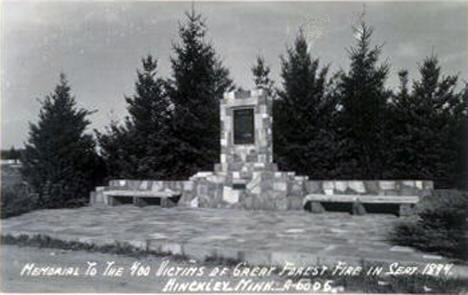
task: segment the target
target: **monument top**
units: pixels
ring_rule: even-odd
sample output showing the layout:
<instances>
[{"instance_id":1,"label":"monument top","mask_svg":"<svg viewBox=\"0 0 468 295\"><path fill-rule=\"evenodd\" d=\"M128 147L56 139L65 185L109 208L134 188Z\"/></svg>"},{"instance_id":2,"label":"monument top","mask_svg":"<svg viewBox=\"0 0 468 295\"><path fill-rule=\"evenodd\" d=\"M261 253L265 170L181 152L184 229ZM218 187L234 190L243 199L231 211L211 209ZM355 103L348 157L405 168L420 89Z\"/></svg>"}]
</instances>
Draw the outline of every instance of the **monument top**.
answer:
<instances>
[{"instance_id":1,"label":"monument top","mask_svg":"<svg viewBox=\"0 0 468 295\"><path fill-rule=\"evenodd\" d=\"M258 89L250 90L238 90L227 92L224 93L224 100L244 99L248 98L257 97L265 95L265 91L263 89L257 88Z\"/></svg>"},{"instance_id":2,"label":"monument top","mask_svg":"<svg viewBox=\"0 0 468 295\"><path fill-rule=\"evenodd\" d=\"M256 164L267 169L270 167L273 161L272 124L273 120L272 115L272 100L268 98L265 91L261 89L256 89L251 91L239 90L225 93L220 105L221 133L221 150L220 161L224 171L238 171Z\"/></svg>"}]
</instances>

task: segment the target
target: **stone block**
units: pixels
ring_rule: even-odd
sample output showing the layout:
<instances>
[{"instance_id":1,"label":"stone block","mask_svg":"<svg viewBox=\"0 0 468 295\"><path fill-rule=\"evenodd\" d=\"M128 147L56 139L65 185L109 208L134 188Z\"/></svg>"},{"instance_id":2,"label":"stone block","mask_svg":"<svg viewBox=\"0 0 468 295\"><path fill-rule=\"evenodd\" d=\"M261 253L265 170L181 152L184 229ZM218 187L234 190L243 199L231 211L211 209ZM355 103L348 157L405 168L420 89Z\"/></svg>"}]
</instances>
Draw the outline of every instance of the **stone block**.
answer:
<instances>
[{"instance_id":1,"label":"stone block","mask_svg":"<svg viewBox=\"0 0 468 295\"><path fill-rule=\"evenodd\" d=\"M235 190L228 186L224 186L223 189L223 201L227 202L228 204L232 204L240 202L239 201L239 191Z\"/></svg>"},{"instance_id":2,"label":"stone block","mask_svg":"<svg viewBox=\"0 0 468 295\"><path fill-rule=\"evenodd\" d=\"M434 188L434 186L433 181L424 181L424 189L427 190L433 190Z\"/></svg>"},{"instance_id":3,"label":"stone block","mask_svg":"<svg viewBox=\"0 0 468 295\"><path fill-rule=\"evenodd\" d=\"M257 210L263 209L262 208L262 201L259 196L260 195L252 195L251 198L252 198L251 200L252 204L250 209Z\"/></svg>"},{"instance_id":4,"label":"stone block","mask_svg":"<svg viewBox=\"0 0 468 295\"><path fill-rule=\"evenodd\" d=\"M415 181L415 184L417 189L422 190L424 188L423 185L423 181Z\"/></svg>"},{"instance_id":5,"label":"stone block","mask_svg":"<svg viewBox=\"0 0 468 295\"><path fill-rule=\"evenodd\" d=\"M298 182L293 182L292 185L291 189L290 194L295 195L302 195L304 194L304 190L302 184Z\"/></svg>"},{"instance_id":6,"label":"stone block","mask_svg":"<svg viewBox=\"0 0 468 295\"><path fill-rule=\"evenodd\" d=\"M364 194L366 193L366 189L363 181L358 181L352 180L354 181L348 181L348 187L355 192L359 194Z\"/></svg>"},{"instance_id":7,"label":"stone block","mask_svg":"<svg viewBox=\"0 0 468 295\"><path fill-rule=\"evenodd\" d=\"M352 215L365 215L367 213L362 203L358 202L354 202L352 206Z\"/></svg>"},{"instance_id":8,"label":"stone block","mask_svg":"<svg viewBox=\"0 0 468 295\"><path fill-rule=\"evenodd\" d=\"M95 191L91 191L90 194L90 203L91 205L96 203L96 193Z\"/></svg>"},{"instance_id":9,"label":"stone block","mask_svg":"<svg viewBox=\"0 0 468 295\"><path fill-rule=\"evenodd\" d=\"M246 197L243 202L243 205L244 209L253 209L253 197L251 196L246 196Z\"/></svg>"},{"instance_id":10,"label":"stone block","mask_svg":"<svg viewBox=\"0 0 468 295\"><path fill-rule=\"evenodd\" d=\"M174 255L182 255L183 253L182 249L182 245L178 243L162 243L161 247L160 248L161 253L166 253Z\"/></svg>"},{"instance_id":11,"label":"stone block","mask_svg":"<svg viewBox=\"0 0 468 295\"><path fill-rule=\"evenodd\" d=\"M378 194L379 190L379 189L378 185L376 181L366 181L365 184L366 188L366 192L369 194Z\"/></svg>"},{"instance_id":12,"label":"stone block","mask_svg":"<svg viewBox=\"0 0 468 295\"><path fill-rule=\"evenodd\" d=\"M288 199L285 197L281 198L278 198L275 202L275 206L277 210L284 211L288 209Z\"/></svg>"},{"instance_id":13,"label":"stone block","mask_svg":"<svg viewBox=\"0 0 468 295\"><path fill-rule=\"evenodd\" d=\"M379 186L381 190L395 190L396 188L396 186L395 181L379 181Z\"/></svg>"},{"instance_id":14,"label":"stone block","mask_svg":"<svg viewBox=\"0 0 468 295\"><path fill-rule=\"evenodd\" d=\"M302 197L294 196L289 196L287 197L288 201L288 209L291 210L302 210L303 208L302 201Z\"/></svg>"},{"instance_id":15,"label":"stone block","mask_svg":"<svg viewBox=\"0 0 468 295\"><path fill-rule=\"evenodd\" d=\"M257 162L259 163L254 163L254 168L258 168L263 169L265 168L265 163Z\"/></svg>"},{"instance_id":16,"label":"stone block","mask_svg":"<svg viewBox=\"0 0 468 295\"><path fill-rule=\"evenodd\" d=\"M192 191L194 187L194 185L192 181L184 181L183 183L183 187L184 191Z\"/></svg>"},{"instance_id":17,"label":"stone block","mask_svg":"<svg viewBox=\"0 0 468 295\"><path fill-rule=\"evenodd\" d=\"M162 191L164 187L163 188L163 183L160 181L153 181L152 184L151 190L154 191Z\"/></svg>"},{"instance_id":18,"label":"stone block","mask_svg":"<svg viewBox=\"0 0 468 295\"><path fill-rule=\"evenodd\" d=\"M284 181L274 181L273 184L273 189L276 191L286 192L287 190L287 183Z\"/></svg>"},{"instance_id":19,"label":"stone block","mask_svg":"<svg viewBox=\"0 0 468 295\"><path fill-rule=\"evenodd\" d=\"M326 195L330 195L334 194L334 182L332 181L323 181L322 183L322 187L323 191Z\"/></svg>"},{"instance_id":20,"label":"stone block","mask_svg":"<svg viewBox=\"0 0 468 295\"><path fill-rule=\"evenodd\" d=\"M317 214L324 213L325 211L325 210L323 206L322 206L320 202L310 202L310 212L315 213L319 213Z\"/></svg>"},{"instance_id":21,"label":"stone block","mask_svg":"<svg viewBox=\"0 0 468 295\"><path fill-rule=\"evenodd\" d=\"M161 198L161 203L160 203L162 208L172 208L178 205L177 204L177 203L169 198Z\"/></svg>"},{"instance_id":22,"label":"stone block","mask_svg":"<svg viewBox=\"0 0 468 295\"><path fill-rule=\"evenodd\" d=\"M197 195L202 196L207 195L208 191L207 184L205 183L199 183L197 187Z\"/></svg>"},{"instance_id":23,"label":"stone block","mask_svg":"<svg viewBox=\"0 0 468 295\"><path fill-rule=\"evenodd\" d=\"M321 184L320 181L307 181L305 184L305 189L308 194L318 193L322 192L321 188Z\"/></svg>"},{"instance_id":24,"label":"stone block","mask_svg":"<svg viewBox=\"0 0 468 295\"><path fill-rule=\"evenodd\" d=\"M412 195L417 194L417 190L415 188L407 186L402 186L400 190L399 191L399 195Z\"/></svg>"},{"instance_id":25,"label":"stone block","mask_svg":"<svg viewBox=\"0 0 468 295\"><path fill-rule=\"evenodd\" d=\"M244 261L251 265L269 265L271 260L269 251L267 250L262 251L248 250L240 250L239 253L239 257L241 261Z\"/></svg>"},{"instance_id":26,"label":"stone block","mask_svg":"<svg viewBox=\"0 0 468 295\"><path fill-rule=\"evenodd\" d=\"M141 181L140 185L139 186L139 190L147 190L149 187L148 188L149 182L145 180L146 181Z\"/></svg>"},{"instance_id":27,"label":"stone block","mask_svg":"<svg viewBox=\"0 0 468 295\"><path fill-rule=\"evenodd\" d=\"M135 181L131 180L125 180L126 185L124 186L127 188L131 190L136 190L138 187L138 185L135 185Z\"/></svg>"},{"instance_id":28,"label":"stone block","mask_svg":"<svg viewBox=\"0 0 468 295\"><path fill-rule=\"evenodd\" d=\"M402 186L411 187L415 187L415 181L409 180L405 180L401 182L402 184Z\"/></svg>"},{"instance_id":29,"label":"stone block","mask_svg":"<svg viewBox=\"0 0 468 295\"><path fill-rule=\"evenodd\" d=\"M194 259L201 262L205 261L208 258L212 257L217 253L210 247L205 246L207 245L202 245L190 243L183 245L182 249L183 251L184 256Z\"/></svg>"},{"instance_id":30,"label":"stone block","mask_svg":"<svg viewBox=\"0 0 468 295\"><path fill-rule=\"evenodd\" d=\"M347 181L336 181L335 184L335 190L340 193L344 193L347 189L348 185L347 186Z\"/></svg>"}]
</instances>

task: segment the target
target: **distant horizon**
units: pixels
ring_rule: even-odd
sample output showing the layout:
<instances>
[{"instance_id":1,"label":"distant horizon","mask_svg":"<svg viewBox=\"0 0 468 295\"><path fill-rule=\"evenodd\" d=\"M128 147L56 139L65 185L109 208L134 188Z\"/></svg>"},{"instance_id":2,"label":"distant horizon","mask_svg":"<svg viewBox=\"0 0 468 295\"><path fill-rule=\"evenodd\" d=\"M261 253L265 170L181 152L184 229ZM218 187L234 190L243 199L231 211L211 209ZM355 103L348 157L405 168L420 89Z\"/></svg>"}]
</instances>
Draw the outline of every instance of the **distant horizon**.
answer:
<instances>
[{"instance_id":1,"label":"distant horizon","mask_svg":"<svg viewBox=\"0 0 468 295\"><path fill-rule=\"evenodd\" d=\"M108 126L111 119L120 120L127 115L124 95L132 95L137 69L141 68L141 59L149 53L158 58L158 76L166 78L171 75L169 56L172 55L171 42L178 42L178 22L185 21L184 12L191 8L192 2L78 2L3 1L2 61L2 149L22 148L28 136L28 122L36 122L41 107L38 101L53 91L59 80L59 72L65 73L79 107L99 111L88 117L92 123L87 132ZM349 59L345 49L355 45L351 26L358 21L364 2L208 2L194 2L195 8L206 19L207 35L237 86L247 89L253 88L253 78L250 69L258 54L263 55L272 72L277 87L281 86L280 71L280 55L286 55L286 47L292 45L299 27L303 26L308 38L312 57L320 59L321 66L331 64L329 78L339 69L348 69ZM468 4L457 2L392 2L365 2L365 21L374 28L373 45L383 44L380 62L388 61L391 69L386 86L395 90L398 85L398 71L405 68L410 72L410 80L418 79L418 65L433 52L438 56L443 75L459 75L459 87L468 79L468 37L466 32Z\"/></svg>"}]
</instances>

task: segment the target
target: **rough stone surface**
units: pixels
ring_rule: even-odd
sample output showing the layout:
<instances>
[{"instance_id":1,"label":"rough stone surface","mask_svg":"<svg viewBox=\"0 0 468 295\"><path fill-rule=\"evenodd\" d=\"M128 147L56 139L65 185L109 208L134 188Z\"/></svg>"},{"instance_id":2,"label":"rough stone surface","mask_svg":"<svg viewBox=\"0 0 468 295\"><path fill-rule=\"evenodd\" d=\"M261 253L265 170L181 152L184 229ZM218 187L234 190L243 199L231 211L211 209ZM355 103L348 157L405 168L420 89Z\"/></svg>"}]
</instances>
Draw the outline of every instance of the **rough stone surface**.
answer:
<instances>
[{"instance_id":1,"label":"rough stone surface","mask_svg":"<svg viewBox=\"0 0 468 295\"><path fill-rule=\"evenodd\" d=\"M200 259L215 254L230 257L235 255L252 263L270 264L277 260L286 259L321 262L339 259L358 262L362 259L369 261L410 261L431 262L430 256L422 257L426 254L416 251L398 251L388 242L387 233L402 219L395 216L370 214L362 216L354 216L347 213L331 213L316 215L305 212L265 211L189 208L163 208L152 206L139 208L129 204L115 207L84 207L76 209L39 210L2 220L2 235L43 235L67 241L81 241L102 245L127 242L140 248L185 255Z\"/></svg>"}]
</instances>

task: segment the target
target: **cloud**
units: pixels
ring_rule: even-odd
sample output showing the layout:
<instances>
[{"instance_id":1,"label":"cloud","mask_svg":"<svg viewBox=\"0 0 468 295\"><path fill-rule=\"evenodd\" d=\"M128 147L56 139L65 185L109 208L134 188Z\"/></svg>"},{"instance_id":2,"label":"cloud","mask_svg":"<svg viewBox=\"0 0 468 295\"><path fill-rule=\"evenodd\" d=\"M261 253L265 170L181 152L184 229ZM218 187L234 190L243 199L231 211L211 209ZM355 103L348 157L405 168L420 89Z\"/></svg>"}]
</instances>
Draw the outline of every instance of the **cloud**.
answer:
<instances>
[{"instance_id":1,"label":"cloud","mask_svg":"<svg viewBox=\"0 0 468 295\"><path fill-rule=\"evenodd\" d=\"M398 57L407 58L412 58L417 57L420 55L417 48L415 44L411 42L409 42L399 43L396 49L395 55Z\"/></svg>"}]
</instances>

